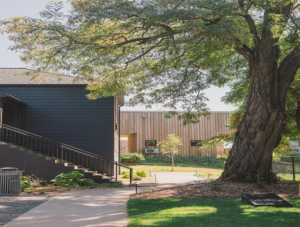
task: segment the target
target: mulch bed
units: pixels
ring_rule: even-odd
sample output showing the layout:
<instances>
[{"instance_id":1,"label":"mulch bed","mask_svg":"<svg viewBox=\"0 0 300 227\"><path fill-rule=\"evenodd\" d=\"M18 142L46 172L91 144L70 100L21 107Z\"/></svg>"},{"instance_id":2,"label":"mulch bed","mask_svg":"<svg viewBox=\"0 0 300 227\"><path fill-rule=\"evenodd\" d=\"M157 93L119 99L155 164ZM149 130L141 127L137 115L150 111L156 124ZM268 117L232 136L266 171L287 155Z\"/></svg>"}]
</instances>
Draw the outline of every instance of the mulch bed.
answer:
<instances>
[{"instance_id":1,"label":"mulch bed","mask_svg":"<svg viewBox=\"0 0 300 227\"><path fill-rule=\"evenodd\" d=\"M128 186L111 187L101 186L91 187L93 188L88 187L80 186L82 187L77 187L70 189L57 186L54 186L50 187L38 187L34 189L35 190L29 193L25 191L20 193L22 194L20 195L30 195L34 196L36 195L38 196L42 194L43 195L57 195L61 193L70 191L87 190L101 189L114 188L123 188Z\"/></svg>"},{"instance_id":2,"label":"mulch bed","mask_svg":"<svg viewBox=\"0 0 300 227\"><path fill-rule=\"evenodd\" d=\"M217 186L212 185L215 184L210 182L191 184L187 185L148 191L146 192L141 192L137 194L131 194L130 197L132 199L151 199L174 198L240 198L241 194L248 193L255 193L259 194L270 193L274 193L284 198L287 197L299 197L299 182L285 182L273 183L270 185L266 185L265 188L260 189L255 187L253 183L248 183L226 182L219 180L216 181Z\"/></svg>"}]
</instances>

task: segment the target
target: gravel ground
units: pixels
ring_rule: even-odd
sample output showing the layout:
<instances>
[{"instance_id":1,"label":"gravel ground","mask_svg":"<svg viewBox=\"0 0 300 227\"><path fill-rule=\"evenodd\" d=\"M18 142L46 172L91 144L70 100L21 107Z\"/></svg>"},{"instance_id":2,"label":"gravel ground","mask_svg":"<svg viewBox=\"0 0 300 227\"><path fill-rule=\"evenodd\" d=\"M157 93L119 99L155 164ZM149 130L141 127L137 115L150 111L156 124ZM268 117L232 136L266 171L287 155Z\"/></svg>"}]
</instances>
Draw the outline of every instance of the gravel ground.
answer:
<instances>
[{"instance_id":1,"label":"gravel ground","mask_svg":"<svg viewBox=\"0 0 300 227\"><path fill-rule=\"evenodd\" d=\"M23 214L48 200L55 195L21 195L19 196L0 196L0 227L4 225Z\"/></svg>"}]
</instances>

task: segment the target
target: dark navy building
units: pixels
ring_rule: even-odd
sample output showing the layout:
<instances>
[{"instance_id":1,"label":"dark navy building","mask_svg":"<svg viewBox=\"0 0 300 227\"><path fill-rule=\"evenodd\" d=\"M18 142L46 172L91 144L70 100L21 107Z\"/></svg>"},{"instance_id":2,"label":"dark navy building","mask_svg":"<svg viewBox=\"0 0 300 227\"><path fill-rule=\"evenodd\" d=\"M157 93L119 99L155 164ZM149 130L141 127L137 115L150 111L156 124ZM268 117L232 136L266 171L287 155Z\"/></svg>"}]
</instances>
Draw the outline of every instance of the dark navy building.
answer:
<instances>
[{"instance_id":1,"label":"dark navy building","mask_svg":"<svg viewBox=\"0 0 300 227\"><path fill-rule=\"evenodd\" d=\"M48 180L63 171L71 171L70 166L83 169L87 172L89 170L94 171L93 175L102 173L108 175L107 170L114 168L104 160L109 160L113 162L118 162L119 158L118 106L122 105L123 98L111 97L94 100L88 100L86 96L89 92L85 89L87 84L84 80L74 83L74 77L66 76L55 78L51 73L45 73L42 81L39 85L24 73L29 70L22 68L1 68L0 73L0 128L2 132L0 138L0 168L6 166L13 166L25 171L24 175L33 174ZM89 154L94 154L97 158L85 156L85 152ZM70 160L65 160L66 155L70 155ZM55 145L51 144L53 140ZM38 136L42 139L33 136Z\"/></svg>"}]
</instances>

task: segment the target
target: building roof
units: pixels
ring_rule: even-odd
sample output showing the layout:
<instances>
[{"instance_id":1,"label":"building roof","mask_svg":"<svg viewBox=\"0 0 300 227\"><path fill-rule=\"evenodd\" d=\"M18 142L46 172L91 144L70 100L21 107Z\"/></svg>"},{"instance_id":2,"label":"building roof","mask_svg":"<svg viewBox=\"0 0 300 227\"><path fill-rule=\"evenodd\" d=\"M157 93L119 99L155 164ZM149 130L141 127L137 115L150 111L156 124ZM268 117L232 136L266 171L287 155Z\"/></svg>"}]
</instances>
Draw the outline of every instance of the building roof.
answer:
<instances>
[{"instance_id":1,"label":"building roof","mask_svg":"<svg viewBox=\"0 0 300 227\"><path fill-rule=\"evenodd\" d=\"M74 77L65 75L61 76L57 76L57 77L53 76L53 74L49 73L44 73L42 77L43 79L44 80L39 83L37 83L31 79L33 78L24 74L30 70L26 68L25 68L0 68L0 85L3 84L27 85L32 84L52 85L77 84L88 84L88 82L84 80L79 80L81 81L74 82Z\"/></svg>"}]
</instances>

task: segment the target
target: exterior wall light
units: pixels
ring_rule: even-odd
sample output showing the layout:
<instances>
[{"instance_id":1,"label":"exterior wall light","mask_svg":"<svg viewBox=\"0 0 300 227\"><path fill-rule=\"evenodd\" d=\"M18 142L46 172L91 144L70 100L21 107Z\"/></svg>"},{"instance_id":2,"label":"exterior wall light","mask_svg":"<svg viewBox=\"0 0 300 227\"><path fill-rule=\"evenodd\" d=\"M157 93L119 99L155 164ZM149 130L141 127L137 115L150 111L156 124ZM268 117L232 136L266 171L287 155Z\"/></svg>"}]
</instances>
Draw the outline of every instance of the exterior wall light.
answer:
<instances>
[{"instance_id":1,"label":"exterior wall light","mask_svg":"<svg viewBox=\"0 0 300 227\"><path fill-rule=\"evenodd\" d=\"M140 117L145 118L147 117L147 115L143 115Z\"/></svg>"}]
</instances>

